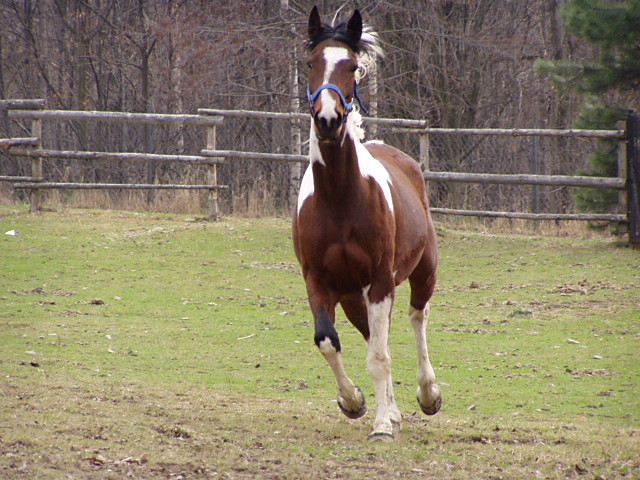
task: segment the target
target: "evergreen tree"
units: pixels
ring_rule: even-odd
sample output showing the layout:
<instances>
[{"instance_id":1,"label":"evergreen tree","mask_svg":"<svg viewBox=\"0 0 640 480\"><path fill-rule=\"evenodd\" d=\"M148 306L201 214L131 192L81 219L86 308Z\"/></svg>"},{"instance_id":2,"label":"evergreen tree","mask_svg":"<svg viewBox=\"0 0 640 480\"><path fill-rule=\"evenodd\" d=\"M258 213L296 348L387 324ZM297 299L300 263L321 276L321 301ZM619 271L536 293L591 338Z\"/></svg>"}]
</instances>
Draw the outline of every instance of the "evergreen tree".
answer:
<instances>
[{"instance_id":1,"label":"evergreen tree","mask_svg":"<svg viewBox=\"0 0 640 480\"><path fill-rule=\"evenodd\" d=\"M625 118L628 106L606 104L605 93L617 90L638 89L640 85L640 0L570 0L563 6L562 16L570 32L598 46L599 55L597 60L589 61L558 60L554 61L538 60L535 66L537 72L549 74L551 82L561 91L575 91L585 96L585 103L576 122L576 127L588 129L615 129L619 121ZM617 175L617 141L601 140L601 149L590 157L591 170L577 172L581 174L612 177ZM617 191L605 189L583 189L575 196L579 209L601 212L608 210L617 203Z\"/></svg>"}]
</instances>

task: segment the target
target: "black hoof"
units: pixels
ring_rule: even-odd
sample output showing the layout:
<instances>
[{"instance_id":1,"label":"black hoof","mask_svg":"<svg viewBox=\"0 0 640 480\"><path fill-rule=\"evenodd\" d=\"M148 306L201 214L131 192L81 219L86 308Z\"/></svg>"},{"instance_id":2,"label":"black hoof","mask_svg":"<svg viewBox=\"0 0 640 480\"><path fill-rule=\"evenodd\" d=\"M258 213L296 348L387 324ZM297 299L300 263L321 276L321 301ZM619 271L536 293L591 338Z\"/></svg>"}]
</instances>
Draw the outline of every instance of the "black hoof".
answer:
<instances>
[{"instance_id":1,"label":"black hoof","mask_svg":"<svg viewBox=\"0 0 640 480\"><path fill-rule=\"evenodd\" d=\"M440 393L437 397L430 405L426 406L421 403L419 397L417 399L423 413L427 415L433 415L437 414L441 407L442 403L442 395Z\"/></svg>"},{"instance_id":2,"label":"black hoof","mask_svg":"<svg viewBox=\"0 0 640 480\"><path fill-rule=\"evenodd\" d=\"M340 398L338 398L338 405L345 416L351 419L356 419L362 417L367 411L366 403L365 398L360 388L356 386L356 389L360 395L362 399L362 405L358 410L347 409L342 403Z\"/></svg>"},{"instance_id":3,"label":"black hoof","mask_svg":"<svg viewBox=\"0 0 640 480\"><path fill-rule=\"evenodd\" d=\"M392 442L396 439L392 433L384 432L372 432L368 437L369 441L380 442Z\"/></svg>"}]
</instances>

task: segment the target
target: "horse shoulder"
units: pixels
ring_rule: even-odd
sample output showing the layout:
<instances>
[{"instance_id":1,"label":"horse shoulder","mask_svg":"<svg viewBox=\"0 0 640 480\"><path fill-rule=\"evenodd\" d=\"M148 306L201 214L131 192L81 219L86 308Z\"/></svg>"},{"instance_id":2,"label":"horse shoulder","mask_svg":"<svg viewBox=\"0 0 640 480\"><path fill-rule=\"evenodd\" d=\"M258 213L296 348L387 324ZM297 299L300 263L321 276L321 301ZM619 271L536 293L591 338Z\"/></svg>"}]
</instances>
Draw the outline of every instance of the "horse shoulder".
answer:
<instances>
[{"instance_id":1,"label":"horse shoulder","mask_svg":"<svg viewBox=\"0 0 640 480\"><path fill-rule=\"evenodd\" d=\"M371 141L364 144L372 156L380 161L388 171L392 179L400 181L408 181L413 187L419 191L424 191L424 180L418 163L411 157L402 151L394 147L379 141ZM405 177L403 179L397 177Z\"/></svg>"}]
</instances>

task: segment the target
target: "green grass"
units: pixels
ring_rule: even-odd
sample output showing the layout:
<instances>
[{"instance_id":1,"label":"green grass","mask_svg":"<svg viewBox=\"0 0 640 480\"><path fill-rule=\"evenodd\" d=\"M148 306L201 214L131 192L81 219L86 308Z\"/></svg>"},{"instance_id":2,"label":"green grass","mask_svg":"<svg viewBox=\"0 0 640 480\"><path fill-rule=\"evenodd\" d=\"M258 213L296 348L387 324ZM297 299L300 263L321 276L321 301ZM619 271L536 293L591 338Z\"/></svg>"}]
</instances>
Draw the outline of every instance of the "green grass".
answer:
<instances>
[{"instance_id":1,"label":"green grass","mask_svg":"<svg viewBox=\"0 0 640 480\"><path fill-rule=\"evenodd\" d=\"M342 417L336 405L333 375L313 344L313 323L292 248L288 220L226 218L214 224L184 216L74 210L33 215L17 207L0 207L0 478L370 478L638 478L640 474L640 254L615 241L484 235L439 228L440 270L428 331L431 358L445 397L441 413L428 418L419 413L415 399L415 346L407 319L408 287L402 286L397 295L391 337L397 400L404 415L403 429L393 444L367 443L372 414L354 422ZM365 365L366 347L359 335L340 314L338 321L346 368L368 396L370 411L376 406ZM14 228L20 236L3 235Z\"/></svg>"}]
</instances>

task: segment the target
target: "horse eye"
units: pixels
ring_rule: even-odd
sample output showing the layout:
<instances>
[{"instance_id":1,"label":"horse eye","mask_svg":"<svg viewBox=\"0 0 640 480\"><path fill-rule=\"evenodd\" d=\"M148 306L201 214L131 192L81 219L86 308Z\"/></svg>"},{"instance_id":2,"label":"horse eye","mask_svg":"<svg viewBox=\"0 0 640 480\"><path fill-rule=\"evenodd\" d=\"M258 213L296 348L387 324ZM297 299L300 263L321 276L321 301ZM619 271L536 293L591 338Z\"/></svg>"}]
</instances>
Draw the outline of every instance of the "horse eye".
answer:
<instances>
[{"instance_id":1,"label":"horse eye","mask_svg":"<svg viewBox=\"0 0 640 480\"><path fill-rule=\"evenodd\" d=\"M308 68L311 69L313 68L313 64L312 62L308 62L307 65Z\"/></svg>"}]
</instances>

